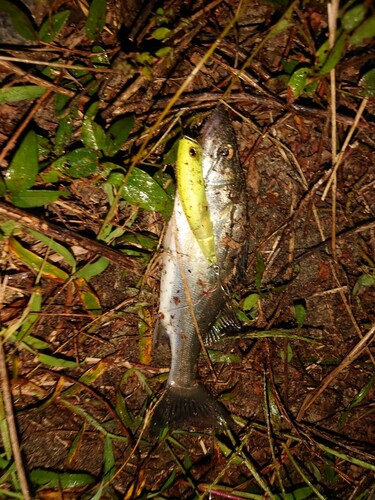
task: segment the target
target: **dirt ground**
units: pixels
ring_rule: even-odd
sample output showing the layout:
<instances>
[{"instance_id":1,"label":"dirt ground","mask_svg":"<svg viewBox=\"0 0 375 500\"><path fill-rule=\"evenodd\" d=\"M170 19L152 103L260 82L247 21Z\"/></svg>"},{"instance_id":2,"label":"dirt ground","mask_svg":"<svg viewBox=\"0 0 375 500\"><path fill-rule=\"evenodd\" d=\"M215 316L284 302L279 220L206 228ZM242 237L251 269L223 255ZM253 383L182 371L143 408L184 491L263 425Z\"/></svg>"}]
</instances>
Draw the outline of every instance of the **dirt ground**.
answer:
<instances>
[{"instance_id":1,"label":"dirt ground","mask_svg":"<svg viewBox=\"0 0 375 500\"><path fill-rule=\"evenodd\" d=\"M375 441L373 388L374 359L370 345L374 331L374 269L375 227L373 99L368 100L327 196L322 196L332 172L330 75L320 76L315 92L294 99L286 87L285 60L314 64L312 44L319 47L327 33L327 15L325 2L294 3L289 26L261 43L288 7L271 1L247 2L234 26L168 113L151 138L142 168L154 174L160 167L173 176L172 165L164 165L164 156L180 133L179 127L199 129L206 115L223 98L229 107L247 185L250 228L247 274L233 293L233 301L243 321L243 334L214 345L215 378L202 357L199 363L200 379L230 411L236 423L231 435L181 430L159 440L150 437L145 426L151 405L162 393L169 365L168 345L159 345L150 359L151 335L157 312L161 252L155 247L150 251L117 240L113 247L130 255L128 267L111 262L105 271L89 280L102 308L100 316L87 313L73 280L65 283L32 270L4 236L2 243L2 322L5 329L24 314L32 292L39 287L43 303L31 335L48 343L48 354L77 362L75 366L48 366L20 343L5 337L6 364L27 475L40 468L63 473L83 472L93 474L93 485L48 487L33 496L40 498L91 498L101 483L103 490L96 498L232 498L318 498L313 486L323 498L358 499L374 496ZM98 43L107 50L114 73L95 74L100 99L98 120L104 128L117 117L133 114L136 124L117 158L128 158L138 152L146 133L236 12L239 2L188 2L176 1L150 2L151 10L138 10L138 2L107 2L106 26ZM85 65L93 47L85 32L85 12L79 2L26 2L38 27L46 16L64 7L72 11L72 17L50 47L29 44L16 33L5 15L1 24L1 54L30 62L0 61L2 85L13 85L44 78L41 66L31 64L34 59ZM96 174L83 178L64 178L59 186L71 194L45 207L22 210L94 241L110 208L102 176ZM366 40L359 46L348 48L336 67L337 125L338 151L342 147L362 100L357 89L366 64L374 58L374 43ZM52 93L35 113L33 100L0 105L0 145L5 149L31 112L30 126L52 140L59 124ZM113 226L159 239L167 222L160 213L139 208L122 200L114 213ZM71 269L59 255L18 226L14 237L30 250L69 273ZM79 141L82 116L92 97L86 88L74 91L79 104L72 137L66 149ZM163 7L169 30L181 26L167 42L152 39L156 9ZM151 53L166 45L173 48L173 57L157 59L139 69L138 54ZM94 260L96 253L82 245L68 245L81 266ZM69 70L56 68L57 83L61 85ZM13 146L2 160L3 177L11 159ZM244 309L245 299L252 295L255 306ZM11 491L10 482L1 486ZM27 72L23 76L14 66Z\"/></svg>"}]
</instances>

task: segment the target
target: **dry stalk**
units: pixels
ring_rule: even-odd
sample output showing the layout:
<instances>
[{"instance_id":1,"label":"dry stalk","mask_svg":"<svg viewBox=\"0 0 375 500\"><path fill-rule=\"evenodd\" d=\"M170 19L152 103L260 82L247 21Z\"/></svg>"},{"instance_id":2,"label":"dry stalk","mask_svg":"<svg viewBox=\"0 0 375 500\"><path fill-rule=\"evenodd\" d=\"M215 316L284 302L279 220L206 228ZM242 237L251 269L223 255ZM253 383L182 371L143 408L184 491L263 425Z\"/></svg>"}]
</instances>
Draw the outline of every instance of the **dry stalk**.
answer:
<instances>
[{"instance_id":1,"label":"dry stalk","mask_svg":"<svg viewBox=\"0 0 375 500\"><path fill-rule=\"evenodd\" d=\"M323 192L321 199L324 201L328 193L329 188L330 188L333 181L333 178L337 171L341 163L347 148L358 125L360 119L365 109L368 102L368 98L364 98L361 103L359 107L354 120L346 137L342 147L339 153L336 158L336 162L334 165L329 178L326 186Z\"/></svg>"},{"instance_id":2,"label":"dry stalk","mask_svg":"<svg viewBox=\"0 0 375 500\"><path fill-rule=\"evenodd\" d=\"M19 442L15 419L11 393L10 384L7 371L5 354L3 342L1 340L0 345L0 370L1 388L4 404L6 416L12 448L14 460L20 485L24 500L31 500L27 478L23 463Z\"/></svg>"},{"instance_id":3,"label":"dry stalk","mask_svg":"<svg viewBox=\"0 0 375 500\"><path fill-rule=\"evenodd\" d=\"M27 64L44 66L49 67L63 68L71 70L72 69L84 71L90 71L96 73L108 73L112 74L117 72L110 68L92 68L85 66L76 65L72 65L67 63L60 63L51 61L33 60L35 59L22 58L6 56L0 56L0 61L5 61L18 62ZM47 81L42 80L45 86L49 85Z\"/></svg>"},{"instance_id":4,"label":"dry stalk","mask_svg":"<svg viewBox=\"0 0 375 500\"><path fill-rule=\"evenodd\" d=\"M373 339L375 331L375 323L371 329L367 332L353 349L352 349L338 366L324 378L319 387L307 396L303 402L295 421L301 421L308 408L313 404L336 377L356 359L364 350L368 348Z\"/></svg>"},{"instance_id":5,"label":"dry stalk","mask_svg":"<svg viewBox=\"0 0 375 500\"><path fill-rule=\"evenodd\" d=\"M331 120L331 158L333 170L336 163L337 147L337 133L336 110L336 73L334 67L330 72L330 98ZM333 173L332 178L331 190L332 194L332 214L331 245L334 261L337 261L336 250L336 224L337 208L336 204L337 192L337 178L336 173ZM329 41L329 46L332 51L335 44L336 38L336 29L339 6L339 0L333 0L332 3L328 3L327 7L328 11Z\"/></svg>"}]
</instances>

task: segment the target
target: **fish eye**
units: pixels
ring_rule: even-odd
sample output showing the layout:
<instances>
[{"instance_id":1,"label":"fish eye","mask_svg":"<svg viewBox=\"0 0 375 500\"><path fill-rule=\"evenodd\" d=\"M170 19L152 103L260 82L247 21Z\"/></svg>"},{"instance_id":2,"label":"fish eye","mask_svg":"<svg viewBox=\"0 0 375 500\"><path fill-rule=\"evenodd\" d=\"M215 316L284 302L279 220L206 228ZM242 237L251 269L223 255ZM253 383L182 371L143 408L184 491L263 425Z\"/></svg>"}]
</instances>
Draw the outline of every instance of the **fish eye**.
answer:
<instances>
[{"instance_id":1,"label":"fish eye","mask_svg":"<svg viewBox=\"0 0 375 500\"><path fill-rule=\"evenodd\" d=\"M234 149L232 145L231 144L227 144L220 147L218 152L220 156L221 156L228 159L229 160L233 158L234 154Z\"/></svg>"},{"instance_id":2,"label":"fish eye","mask_svg":"<svg viewBox=\"0 0 375 500\"><path fill-rule=\"evenodd\" d=\"M195 157L197 156L197 149L193 147L192 146L189 150L189 155L194 158Z\"/></svg>"}]
</instances>

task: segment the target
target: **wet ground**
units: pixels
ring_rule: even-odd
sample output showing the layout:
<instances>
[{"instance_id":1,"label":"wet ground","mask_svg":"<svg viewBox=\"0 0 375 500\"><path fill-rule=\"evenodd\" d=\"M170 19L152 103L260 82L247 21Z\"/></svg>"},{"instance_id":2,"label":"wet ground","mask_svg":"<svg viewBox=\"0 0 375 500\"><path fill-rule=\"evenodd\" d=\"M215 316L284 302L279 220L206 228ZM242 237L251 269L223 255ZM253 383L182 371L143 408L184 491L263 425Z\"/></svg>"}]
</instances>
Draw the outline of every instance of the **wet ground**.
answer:
<instances>
[{"instance_id":1,"label":"wet ground","mask_svg":"<svg viewBox=\"0 0 375 500\"><path fill-rule=\"evenodd\" d=\"M370 345L374 331L374 164L373 101L368 101L327 196L322 196L332 173L329 76L316 77L316 89L295 99L287 89L286 61L295 60L308 66L314 63L313 43L318 48L327 34L327 7L322 3L294 4L285 30L271 31L286 9L269 2L254 2L244 7L238 21L159 126L151 139L143 168L153 173L163 166L163 157L179 134L179 124L198 130L206 115L230 88L224 99L230 110L247 185L250 228L247 274L233 293L233 302L243 321L243 333L215 345L214 376L202 356L198 366L201 380L228 408L236 423L232 436L180 431L159 441L149 438L145 424L151 404L162 392L169 364L168 344L161 344L150 358L151 332L156 319L161 251L146 252L130 270L111 262L105 271L89 280L102 308L100 315L89 315L74 279L67 284L44 274L39 282L24 257L13 250L6 237L3 241L2 321L6 327L23 314L37 283L41 290L42 308L32 334L48 343L50 355L77 362L76 368L48 366L19 342L5 342L8 371L25 464L29 472L38 468L64 472L89 472L98 484L110 482L99 498L119 498L195 498L212 488L211 498L262 498L254 495L299 491L300 498L321 498L370 498L374 479L373 356ZM133 3L111 3L99 44L108 51L116 75L96 74L98 88L93 97L101 99L97 121L104 127L117 116L135 115L135 127L117 158L127 160L139 150L146 133L236 12L237 2L174 2L154 5L143 21ZM32 214L95 240L110 206L101 174L82 178L64 178L60 186L71 194L44 208L31 209ZM27 72L26 80L41 75L41 67L32 65L33 58L85 64L92 45L84 30L85 15L79 4L59 2L74 13L50 50L22 47L18 36L4 21L2 52L8 56L29 59L29 63L11 62ZM357 87L375 47L366 39L358 46L347 48L336 68L338 148L342 147L362 100ZM52 95L35 114L32 101L0 105L1 144L4 148L27 117L32 115L31 125L43 135L53 138L59 122ZM160 213L140 209L121 201L114 214L113 225L134 234L161 236L166 222ZM69 273L65 260L20 229L15 237L36 254L46 258ZM82 114L91 100L85 88L77 93L78 108L70 145L78 141ZM60 485L60 498L92 498L93 485L74 490ZM27 2L37 24L58 6ZM96 255L78 244L71 249L82 267ZM173 37L159 42L150 36L159 23L175 31ZM5 85L25 80L10 67L1 74ZM172 47L174 56L158 58L153 55L162 47ZM147 52L154 60L141 65L138 56ZM163 7L166 20L155 17L156 7ZM4 172L11 154L2 159ZM118 250L127 246L119 240Z\"/></svg>"}]
</instances>

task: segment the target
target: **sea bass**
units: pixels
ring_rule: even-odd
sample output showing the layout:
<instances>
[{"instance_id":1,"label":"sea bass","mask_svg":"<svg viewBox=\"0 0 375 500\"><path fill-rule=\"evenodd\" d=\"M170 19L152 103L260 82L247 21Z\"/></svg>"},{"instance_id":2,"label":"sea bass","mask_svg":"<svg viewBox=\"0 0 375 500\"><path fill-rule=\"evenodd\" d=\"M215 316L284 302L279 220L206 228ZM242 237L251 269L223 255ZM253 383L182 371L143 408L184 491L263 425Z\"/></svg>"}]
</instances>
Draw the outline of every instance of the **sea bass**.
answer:
<instances>
[{"instance_id":1,"label":"sea bass","mask_svg":"<svg viewBox=\"0 0 375 500\"><path fill-rule=\"evenodd\" d=\"M225 331L239 326L229 302L229 291L236 281L247 247L247 214L245 184L238 156L235 137L226 108L221 105L207 118L198 140L202 163L206 195L215 240L216 264L211 264L205 257L189 225L177 192L173 212L163 241L164 253L160 289L160 300L157 335L168 334L171 350L171 367L164 395L156 405L151 423L151 432L155 434L165 427L174 428L200 427L225 427L228 421L227 412L198 382L196 365L201 348L200 337L207 344ZM191 152L193 157L198 152Z\"/></svg>"}]
</instances>

